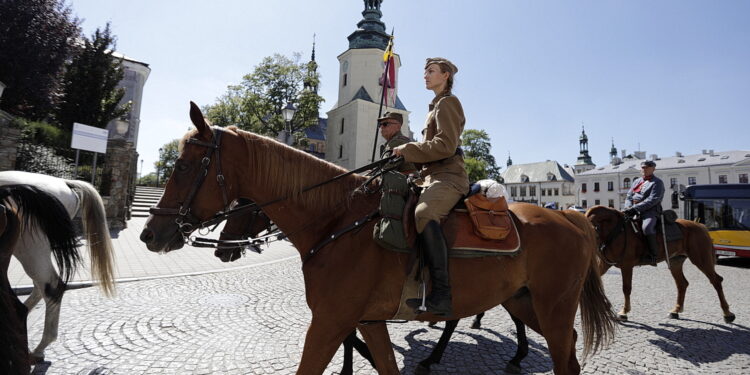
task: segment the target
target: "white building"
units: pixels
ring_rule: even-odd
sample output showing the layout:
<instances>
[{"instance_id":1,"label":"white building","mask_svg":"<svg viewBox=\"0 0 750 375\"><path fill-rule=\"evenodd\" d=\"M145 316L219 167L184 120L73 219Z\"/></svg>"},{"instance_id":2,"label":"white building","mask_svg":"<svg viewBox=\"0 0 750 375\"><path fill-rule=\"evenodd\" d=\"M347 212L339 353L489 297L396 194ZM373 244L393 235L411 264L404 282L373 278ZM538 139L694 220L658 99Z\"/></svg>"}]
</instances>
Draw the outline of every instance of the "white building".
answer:
<instances>
[{"instance_id":1,"label":"white building","mask_svg":"<svg viewBox=\"0 0 750 375\"><path fill-rule=\"evenodd\" d=\"M672 157L660 158L656 155L652 155L648 158L656 162L655 175L665 183L666 193L661 205L665 209L675 209L681 218L683 213L682 201L678 199L679 190L687 185L704 184L747 183L750 172L750 151L744 150L717 152L713 150L703 150L702 154L684 155L678 152ZM624 150L622 159L614 157L610 164L576 175L575 182L579 205L584 208L601 205L622 209L626 195L634 179L640 176L640 163L645 157L645 152L637 152L633 155L625 155Z\"/></svg>"},{"instance_id":2,"label":"white building","mask_svg":"<svg viewBox=\"0 0 750 375\"><path fill-rule=\"evenodd\" d=\"M147 63L141 62L116 52L112 52L115 58L122 58L122 65L124 72L123 78L118 84L118 88L125 88L125 93L120 102L121 105L131 102L131 109L123 118L110 121L107 125L110 139L123 139L133 144L133 148L137 148L140 120L140 113L143 100L143 89L151 71Z\"/></svg>"},{"instance_id":3,"label":"white building","mask_svg":"<svg viewBox=\"0 0 750 375\"><path fill-rule=\"evenodd\" d=\"M566 208L576 203L574 176L572 168L567 166L563 167L555 161L550 161L513 165L509 158L507 169L502 174L505 186L511 198L518 202L527 202L544 206L547 202L554 202L558 208Z\"/></svg>"},{"instance_id":4,"label":"white building","mask_svg":"<svg viewBox=\"0 0 750 375\"><path fill-rule=\"evenodd\" d=\"M383 55L388 43L389 36L385 31L385 24L381 21L380 0L364 0L365 9L362 13L363 19L357 24L358 29L349 36L349 49L337 57L340 64L338 99L333 109L327 112L328 118L326 137L326 159L349 170L371 163L374 139L378 138L377 147L385 142L377 131L377 121L382 90L381 79L384 69ZM400 112L405 120L401 132L408 137L413 137L409 127L409 113L398 97L398 79L392 97L382 111ZM395 54L395 68L397 77L401 58ZM375 159L380 158L376 151Z\"/></svg>"}]
</instances>

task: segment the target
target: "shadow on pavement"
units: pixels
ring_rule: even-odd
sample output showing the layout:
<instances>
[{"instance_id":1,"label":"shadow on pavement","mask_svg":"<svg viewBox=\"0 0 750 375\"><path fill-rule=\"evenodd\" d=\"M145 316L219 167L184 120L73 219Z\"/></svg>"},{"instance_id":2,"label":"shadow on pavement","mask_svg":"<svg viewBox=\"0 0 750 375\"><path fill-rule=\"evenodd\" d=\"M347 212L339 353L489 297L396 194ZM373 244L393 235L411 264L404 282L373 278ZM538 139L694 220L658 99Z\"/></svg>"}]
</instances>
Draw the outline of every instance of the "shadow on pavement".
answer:
<instances>
[{"instance_id":1,"label":"shadow on pavement","mask_svg":"<svg viewBox=\"0 0 750 375\"><path fill-rule=\"evenodd\" d=\"M744 269L750 268L750 258L737 257L733 257L725 258L723 257L718 259L717 265L733 267L738 268L746 268Z\"/></svg>"},{"instance_id":2,"label":"shadow on pavement","mask_svg":"<svg viewBox=\"0 0 750 375\"><path fill-rule=\"evenodd\" d=\"M684 327L669 323L660 323L661 328L630 321L621 322L622 325L631 328L641 329L652 332L661 337L657 339L649 339L648 341L673 357L688 361L697 366L708 363L713 363L725 360L735 354L750 355L750 329L739 324L717 324L708 322L686 319L679 319L683 321L692 322L710 326L706 328L696 328Z\"/></svg>"}]
</instances>

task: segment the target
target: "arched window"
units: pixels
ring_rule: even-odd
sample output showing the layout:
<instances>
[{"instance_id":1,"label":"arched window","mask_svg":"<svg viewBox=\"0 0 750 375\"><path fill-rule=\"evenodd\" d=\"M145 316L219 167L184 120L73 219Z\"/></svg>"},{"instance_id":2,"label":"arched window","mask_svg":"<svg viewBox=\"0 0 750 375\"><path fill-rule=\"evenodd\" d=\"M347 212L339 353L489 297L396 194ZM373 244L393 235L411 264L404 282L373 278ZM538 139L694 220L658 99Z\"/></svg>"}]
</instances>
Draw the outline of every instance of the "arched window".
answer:
<instances>
[{"instance_id":1,"label":"arched window","mask_svg":"<svg viewBox=\"0 0 750 375\"><path fill-rule=\"evenodd\" d=\"M624 178L623 183L623 187L626 188L630 188L631 181L630 178Z\"/></svg>"}]
</instances>

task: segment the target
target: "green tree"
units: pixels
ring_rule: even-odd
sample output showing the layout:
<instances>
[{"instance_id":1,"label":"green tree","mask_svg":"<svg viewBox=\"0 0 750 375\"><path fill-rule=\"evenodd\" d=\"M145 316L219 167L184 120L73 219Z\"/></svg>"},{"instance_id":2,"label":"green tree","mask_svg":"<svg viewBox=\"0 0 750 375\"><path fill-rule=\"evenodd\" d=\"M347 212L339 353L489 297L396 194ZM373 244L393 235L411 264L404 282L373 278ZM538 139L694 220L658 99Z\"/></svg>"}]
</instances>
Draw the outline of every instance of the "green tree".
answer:
<instances>
[{"instance_id":1,"label":"green tree","mask_svg":"<svg viewBox=\"0 0 750 375\"><path fill-rule=\"evenodd\" d=\"M122 58L117 58L112 55L115 45L115 38L111 33L109 23L103 30L97 29L90 39L84 37L82 46L78 48L77 53L66 66L66 71L64 76L61 102L59 108L56 112L56 118L64 130L71 131L74 121L104 129L110 121L127 113L131 109L129 104L121 105L119 104L125 92L124 88L117 88L118 83L123 79Z\"/></svg>"},{"instance_id":2,"label":"green tree","mask_svg":"<svg viewBox=\"0 0 750 375\"><path fill-rule=\"evenodd\" d=\"M204 107L204 113L213 124L221 126L236 125L240 128L262 134L273 136L286 129L287 124L281 116L282 110L290 102L298 108L291 122L291 133L298 133L310 126L317 124L320 104L324 101L315 89L319 83L319 75L314 61L304 64L300 62L300 55L296 54L291 58L278 54L265 58L254 68L253 72L244 76L241 84L229 86L227 92L219 98L215 104Z\"/></svg>"},{"instance_id":3,"label":"green tree","mask_svg":"<svg viewBox=\"0 0 750 375\"><path fill-rule=\"evenodd\" d=\"M34 120L46 119L57 103L57 93L65 61L70 58L74 42L80 34L79 20L71 16L71 9L64 4L64 0L1 0L0 5L0 79L7 87L4 92L0 107L14 115Z\"/></svg>"},{"instance_id":4,"label":"green tree","mask_svg":"<svg viewBox=\"0 0 750 375\"><path fill-rule=\"evenodd\" d=\"M494 156L490 153L491 149L490 138L488 134L484 130L466 129L462 135L462 149L463 147L467 172L473 182L484 178L488 178L496 180L500 180L500 169L496 164ZM473 178L472 173L477 177L482 178ZM484 173L480 173L483 169Z\"/></svg>"},{"instance_id":5,"label":"green tree","mask_svg":"<svg viewBox=\"0 0 750 375\"><path fill-rule=\"evenodd\" d=\"M158 180L161 185L165 184L167 180L172 173L175 163L179 156L178 145L179 147L179 139L174 139L174 140L163 145L159 150L159 157L158 161L154 163L154 166L158 172Z\"/></svg>"}]
</instances>

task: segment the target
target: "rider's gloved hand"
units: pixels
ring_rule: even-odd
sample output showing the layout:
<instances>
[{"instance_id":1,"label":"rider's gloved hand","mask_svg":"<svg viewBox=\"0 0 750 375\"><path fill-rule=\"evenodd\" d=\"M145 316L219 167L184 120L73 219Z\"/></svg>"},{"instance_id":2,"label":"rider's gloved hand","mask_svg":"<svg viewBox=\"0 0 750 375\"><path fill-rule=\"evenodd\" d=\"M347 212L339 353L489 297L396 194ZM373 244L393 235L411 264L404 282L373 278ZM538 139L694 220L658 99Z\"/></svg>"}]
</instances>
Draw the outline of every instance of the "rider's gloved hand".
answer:
<instances>
[{"instance_id":1,"label":"rider's gloved hand","mask_svg":"<svg viewBox=\"0 0 750 375\"><path fill-rule=\"evenodd\" d=\"M638 211L634 208L629 208L622 211L625 216L632 217L637 215L638 213Z\"/></svg>"}]
</instances>

